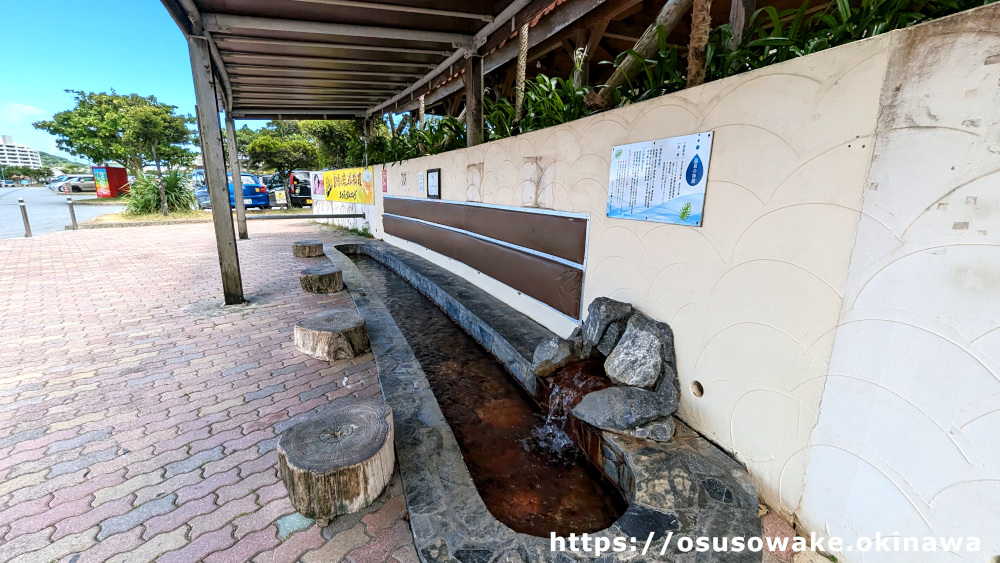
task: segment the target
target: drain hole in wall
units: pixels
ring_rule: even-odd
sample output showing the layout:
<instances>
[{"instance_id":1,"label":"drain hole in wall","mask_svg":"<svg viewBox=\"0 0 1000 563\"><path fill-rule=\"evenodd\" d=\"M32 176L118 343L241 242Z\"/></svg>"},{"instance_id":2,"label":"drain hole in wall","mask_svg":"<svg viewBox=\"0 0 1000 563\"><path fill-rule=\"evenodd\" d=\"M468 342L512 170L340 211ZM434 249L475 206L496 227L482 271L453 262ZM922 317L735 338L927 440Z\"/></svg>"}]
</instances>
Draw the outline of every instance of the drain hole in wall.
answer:
<instances>
[{"instance_id":1,"label":"drain hole in wall","mask_svg":"<svg viewBox=\"0 0 1000 563\"><path fill-rule=\"evenodd\" d=\"M691 391L695 397L702 397L704 393L704 389L701 383L697 381L693 381L691 385ZM993 563L1000 563L1000 561L992 562Z\"/></svg>"}]
</instances>

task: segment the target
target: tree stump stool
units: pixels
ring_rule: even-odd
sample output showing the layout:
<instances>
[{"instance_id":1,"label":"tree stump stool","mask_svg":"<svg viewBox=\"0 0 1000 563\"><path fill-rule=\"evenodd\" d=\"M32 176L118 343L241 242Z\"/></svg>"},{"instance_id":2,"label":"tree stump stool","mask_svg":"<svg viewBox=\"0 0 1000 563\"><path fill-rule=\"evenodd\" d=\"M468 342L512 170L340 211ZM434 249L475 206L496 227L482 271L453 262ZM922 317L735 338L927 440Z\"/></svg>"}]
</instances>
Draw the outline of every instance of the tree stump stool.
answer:
<instances>
[{"instance_id":1,"label":"tree stump stool","mask_svg":"<svg viewBox=\"0 0 1000 563\"><path fill-rule=\"evenodd\" d=\"M294 341L297 349L315 358L333 361L352 358L367 351L369 346L365 322L353 307L339 307L328 309L322 313L308 317L294 326Z\"/></svg>"},{"instance_id":2,"label":"tree stump stool","mask_svg":"<svg viewBox=\"0 0 1000 563\"><path fill-rule=\"evenodd\" d=\"M303 258L324 256L323 246L323 242L316 240L305 240L301 241L293 242L293 256Z\"/></svg>"},{"instance_id":3,"label":"tree stump stool","mask_svg":"<svg viewBox=\"0 0 1000 563\"><path fill-rule=\"evenodd\" d=\"M320 294L333 293L338 292L344 289L344 285L342 277L342 271L338 268L332 265L309 268L301 271L300 276L300 282L302 289L308 292Z\"/></svg>"},{"instance_id":4,"label":"tree stump stool","mask_svg":"<svg viewBox=\"0 0 1000 563\"><path fill-rule=\"evenodd\" d=\"M358 512L371 504L384 491L393 473L395 460L393 445L393 420L391 408L379 397L336 402L330 412L287 429L280 437L277 447L279 474L286 488L292 504L298 512L309 518L314 518L321 527L327 526L331 518L343 514Z\"/></svg>"}]
</instances>

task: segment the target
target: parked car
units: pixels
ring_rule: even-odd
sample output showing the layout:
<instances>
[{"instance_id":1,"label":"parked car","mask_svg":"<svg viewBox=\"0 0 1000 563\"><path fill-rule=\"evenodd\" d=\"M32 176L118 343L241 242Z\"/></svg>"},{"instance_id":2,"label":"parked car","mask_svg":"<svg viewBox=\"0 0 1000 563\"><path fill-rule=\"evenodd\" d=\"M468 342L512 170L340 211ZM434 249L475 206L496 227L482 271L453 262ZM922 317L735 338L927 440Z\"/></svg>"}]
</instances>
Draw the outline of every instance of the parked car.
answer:
<instances>
[{"instance_id":1,"label":"parked car","mask_svg":"<svg viewBox=\"0 0 1000 563\"><path fill-rule=\"evenodd\" d=\"M246 207L254 207L265 209L270 207L267 189L256 176L249 174L241 174L243 202ZM194 188L194 193L200 209L211 209L211 201L203 170L196 170L191 177ZM230 202L230 207L235 207L234 190L232 179L232 174L228 174L229 181L228 185Z\"/></svg>"},{"instance_id":2,"label":"parked car","mask_svg":"<svg viewBox=\"0 0 1000 563\"><path fill-rule=\"evenodd\" d=\"M68 179L69 175L61 175L56 177L52 178L47 182L47 186L50 190L57 191L60 185Z\"/></svg>"},{"instance_id":3,"label":"parked car","mask_svg":"<svg viewBox=\"0 0 1000 563\"><path fill-rule=\"evenodd\" d=\"M306 205L312 205L312 191L310 183L310 173L307 171L294 171L290 174L292 180L290 186L284 176L275 174L268 185L268 191L272 192L276 189L287 188L290 205L293 207L302 207Z\"/></svg>"},{"instance_id":4,"label":"parked car","mask_svg":"<svg viewBox=\"0 0 1000 563\"><path fill-rule=\"evenodd\" d=\"M273 177L273 174L265 174L258 177L261 179L262 184L267 185L269 185Z\"/></svg>"},{"instance_id":5,"label":"parked car","mask_svg":"<svg viewBox=\"0 0 1000 563\"><path fill-rule=\"evenodd\" d=\"M3 182L3 186L6 187L13 187L16 185L15 184L14 180L4 180Z\"/></svg>"},{"instance_id":6,"label":"parked car","mask_svg":"<svg viewBox=\"0 0 1000 563\"><path fill-rule=\"evenodd\" d=\"M81 174L79 175L71 175L57 187L58 191L64 193L73 193L85 191L96 191L96 186L93 174Z\"/></svg>"}]
</instances>

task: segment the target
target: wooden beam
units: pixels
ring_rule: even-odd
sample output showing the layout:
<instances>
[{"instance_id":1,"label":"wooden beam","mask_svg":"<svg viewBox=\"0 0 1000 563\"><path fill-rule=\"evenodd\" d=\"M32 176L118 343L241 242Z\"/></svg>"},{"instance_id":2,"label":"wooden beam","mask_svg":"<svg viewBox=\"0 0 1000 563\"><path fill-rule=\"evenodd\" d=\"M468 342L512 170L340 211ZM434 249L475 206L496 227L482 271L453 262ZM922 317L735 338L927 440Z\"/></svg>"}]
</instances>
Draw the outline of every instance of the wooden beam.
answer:
<instances>
[{"instance_id":1,"label":"wooden beam","mask_svg":"<svg viewBox=\"0 0 1000 563\"><path fill-rule=\"evenodd\" d=\"M615 21L611 21L606 29L605 36L619 38L627 39L634 43L641 37L645 30L642 26Z\"/></svg>"},{"instance_id":2,"label":"wooden beam","mask_svg":"<svg viewBox=\"0 0 1000 563\"><path fill-rule=\"evenodd\" d=\"M688 55L687 87L697 86L704 83L706 72L707 45L711 28L711 8L712 0L694 0L692 12L692 22Z\"/></svg>"},{"instance_id":3,"label":"wooden beam","mask_svg":"<svg viewBox=\"0 0 1000 563\"><path fill-rule=\"evenodd\" d=\"M229 305L244 303L244 297L238 256L228 193L228 187L222 147L222 137L216 100L215 77L213 73L209 43L205 37L190 36L188 41L197 105L198 126L202 141L201 146L207 185L212 204L213 221L219 257L225 303Z\"/></svg>"},{"instance_id":4,"label":"wooden beam","mask_svg":"<svg viewBox=\"0 0 1000 563\"><path fill-rule=\"evenodd\" d=\"M742 42L751 22L750 20L756 9L756 0L732 0L729 19L729 23L733 33L732 37L728 40L728 47L735 50Z\"/></svg>"},{"instance_id":5,"label":"wooden beam","mask_svg":"<svg viewBox=\"0 0 1000 563\"><path fill-rule=\"evenodd\" d=\"M234 203L236 208L237 224L240 239L247 240L248 236L245 207L242 195L242 181L236 139L236 131L234 121L231 115L231 111L227 110L225 117L226 133L226 139L228 152L229 170L232 176L232 180L234 193Z\"/></svg>"},{"instance_id":6,"label":"wooden beam","mask_svg":"<svg viewBox=\"0 0 1000 563\"><path fill-rule=\"evenodd\" d=\"M658 40L657 27L662 26L668 35L691 9L694 0L667 0L654 21L646 30L633 48L641 57L648 58L658 49ZM600 93L600 101L605 105L609 105L615 88L622 85L641 70L642 65L629 57L624 59L621 65L615 69L606 86Z\"/></svg>"},{"instance_id":7,"label":"wooden beam","mask_svg":"<svg viewBox=\"0 0 1000 563\"><path fill-rule=\"evenodd\" d=\"M467 147L475 146L484 142L484 123L483 100L484 91L483 74L483 56L474 55L467 58L465 79L466 89Z\"/></svg>"},{"instance_id":8,"label":"wooden beam","mask_svg":"<svg viewBox=\"0 0 1000 563\"><path fill-rule=\"evenodd\" d=\"M607 17L597 22L587 42L587 58L588 62L593 59L593 54L597 49L599 43L611 21L611 17Z\"/></svg>"}]
</instances>

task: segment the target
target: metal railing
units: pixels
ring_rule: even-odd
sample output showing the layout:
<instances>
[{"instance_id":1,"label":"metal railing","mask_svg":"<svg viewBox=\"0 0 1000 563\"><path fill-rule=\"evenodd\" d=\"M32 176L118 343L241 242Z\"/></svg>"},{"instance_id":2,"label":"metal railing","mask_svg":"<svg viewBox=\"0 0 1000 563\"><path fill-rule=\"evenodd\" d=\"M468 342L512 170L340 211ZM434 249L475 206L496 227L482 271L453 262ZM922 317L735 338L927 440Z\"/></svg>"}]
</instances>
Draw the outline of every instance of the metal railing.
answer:
<instances>
[{"instance_id":1,"label":"metal railing","mask_svg":"<svg viewBox=\"0 0 1000 563\"><path fill-rule=\"evenodd\" d=\"M365 218L365 214L289 214L287 215L250 215L246 216L246 220L269 220L292 219L342 219Z\"/></svg>"}]
</instances>

